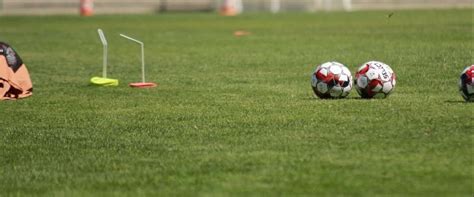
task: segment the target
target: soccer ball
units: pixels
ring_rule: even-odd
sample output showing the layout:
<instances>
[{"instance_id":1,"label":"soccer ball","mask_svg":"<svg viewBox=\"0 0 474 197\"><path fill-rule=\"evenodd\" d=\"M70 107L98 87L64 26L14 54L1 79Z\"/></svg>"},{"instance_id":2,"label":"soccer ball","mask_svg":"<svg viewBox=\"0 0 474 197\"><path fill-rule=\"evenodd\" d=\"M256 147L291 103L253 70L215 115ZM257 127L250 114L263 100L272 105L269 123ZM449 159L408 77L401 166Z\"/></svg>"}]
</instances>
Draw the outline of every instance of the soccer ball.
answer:
<instances>
[{"instance_id":1,"label":"soccer ball","mask_svg":"<svg viewBox=\"0 0 474 197\"><path fill-rule=\"evenodd\" d=\"M356 90L362 98L385 98L389 96L393 91L395 87L396 83L396 76L392 69L386 64L381 62L375 61L371 61L362 65L358 70L355 77L354 81Z\"/></svg>"},{"instance_id":2,"label":"soccer ball","mask_svg":"<svg viewBox=\"0 0 474 197\"><path fill-rule=\"evenodd\" d=\"M334 98L343 98L349 95L352 88L352 76L350 71L347 67L340 63L336 62L327 62L317 67L312 76L312 87L314 94L321 98L325 99Z\"/></svg>"},{"instance_id":3,"label":"soccer ball","mask_svg":"<svg viewBox=\"0 0 474 197\"><path fill-rule=\"evenodd\" d=\"M461 94L465 100L469 102L473 102L474 100L474 65L470 65L472 66L468 66L461 74L459 82L459 89Z\"/></svg>"}]
</instances>

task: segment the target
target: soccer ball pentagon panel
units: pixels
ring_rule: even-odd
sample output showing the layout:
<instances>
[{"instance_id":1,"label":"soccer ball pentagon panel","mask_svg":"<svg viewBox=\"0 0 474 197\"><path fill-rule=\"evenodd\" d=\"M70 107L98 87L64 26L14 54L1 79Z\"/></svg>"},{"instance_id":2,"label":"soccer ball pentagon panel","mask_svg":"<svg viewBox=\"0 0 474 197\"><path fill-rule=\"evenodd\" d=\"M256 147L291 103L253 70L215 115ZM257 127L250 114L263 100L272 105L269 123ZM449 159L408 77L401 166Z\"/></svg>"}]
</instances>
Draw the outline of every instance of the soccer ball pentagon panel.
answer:
<instances>
[{"instance_id":1,"label":"soccer ball pentagon panel","mask_svg":"<svg viewBox=\"0 0 474 197\"><path fill-rule=\"evenodd\" d=\"M459 82L459 89L462 96L465 100L469 102L473 102L474 100L474 65L471 65L464 69L464 70L461 74Z\"/></svg>"},{"instance_id":2,"label":"soccer ball pentagon panel","mask_svg":"<svg viewBox=\"0 0 474 197\"><path fill-rule=\"evenodd\" d=\"M312 76L312 87L314 94L321 98L325 99L336 98L343 98L349 95L352 88L352 76L350 71L347 67L340 63L336 62L327 62L318 66L314 72Z\"/></svg>"},{"instance_id":3,"label":"soccer ball pentagon panel","mask_svg":"<svg viewBox=\"0 0 474 197\"><path fill-rule=\"evenodd\" d=\"M396 76L390 66L384 63L376 61L371 61L361 65L356 73L354 81L355 87L357 91L362 98L385 98L390 95L393 91L395 87L396 83Z\"/></svg>"}]
</instances>

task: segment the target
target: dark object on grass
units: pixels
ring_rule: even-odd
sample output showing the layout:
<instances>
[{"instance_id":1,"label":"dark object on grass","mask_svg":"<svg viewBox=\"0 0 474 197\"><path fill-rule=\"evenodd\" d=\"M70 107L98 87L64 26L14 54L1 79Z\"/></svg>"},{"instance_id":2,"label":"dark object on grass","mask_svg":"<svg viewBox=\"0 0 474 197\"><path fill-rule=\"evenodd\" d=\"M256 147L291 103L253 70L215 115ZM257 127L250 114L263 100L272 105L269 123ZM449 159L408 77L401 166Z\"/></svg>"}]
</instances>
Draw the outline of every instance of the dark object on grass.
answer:
<instances>
[{"instance_id":1,"label":"dark object on grass","mask_svg":"<svg viewBox=\"0 0 474 197\"><path fill-rule=\"evenodd\" d=\"M387 15L387 18L391 18L394 14L394 12L390 13Z\"/></svg>"}]
</instances>

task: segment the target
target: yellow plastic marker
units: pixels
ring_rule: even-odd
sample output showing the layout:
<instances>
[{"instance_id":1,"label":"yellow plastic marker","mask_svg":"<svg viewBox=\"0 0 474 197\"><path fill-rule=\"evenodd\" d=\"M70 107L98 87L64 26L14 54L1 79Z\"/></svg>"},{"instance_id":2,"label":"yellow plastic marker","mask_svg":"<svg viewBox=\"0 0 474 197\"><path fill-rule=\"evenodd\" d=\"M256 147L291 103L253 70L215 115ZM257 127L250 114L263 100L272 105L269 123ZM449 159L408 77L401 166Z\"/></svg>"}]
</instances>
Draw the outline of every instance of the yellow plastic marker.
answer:
<instances>
[{"instance_id":1,"label":"yellow plastic marker","mask_svg":"<svg viewBox=\"0 0 474 197\"><path fill-rule=\"evenodd\" d=\"M107 74L108 48L108 44L104 34L102 30L100 29L98 29L98 33L101 41L103 45L103 72L102 77L92 77L90 80L91 84L99 86L117 86L120 84L119 83L118 79L115 79L107 78Z\"/></svg>"},{"instance_id":2,"label":"yellow plastic marker","mask_svg":"<svg viewBox=\"0 0 474 197\"><path fill-rule=\"evenodd\" d=\"M113 79L100 77L92 77L90 80L91 83L98 86L117 86L119 85L119 81L117 79Z\"/></svg>"}]
</instances>

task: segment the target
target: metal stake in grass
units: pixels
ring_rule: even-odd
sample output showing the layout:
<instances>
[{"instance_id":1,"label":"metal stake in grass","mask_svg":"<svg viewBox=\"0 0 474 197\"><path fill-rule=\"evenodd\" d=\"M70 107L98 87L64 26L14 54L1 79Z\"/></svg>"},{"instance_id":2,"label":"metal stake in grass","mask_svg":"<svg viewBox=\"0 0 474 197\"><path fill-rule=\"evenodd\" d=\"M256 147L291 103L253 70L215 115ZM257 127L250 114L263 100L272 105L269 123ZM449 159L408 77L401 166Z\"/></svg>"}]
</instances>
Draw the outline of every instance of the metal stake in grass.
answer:
<instances>
[{"instance_id":1,"label":"metal stake in grass","mask_svg":"<svg viewBox=\"0 0 474 197\"><path fill-rule=\"evenodd\" d=\"M94 85L103 86L117 86L119 82L117 79L115 79L107 78L107 74L108 56L108 44L104 34L102 30L100 29L98 29L98 34L103 46L103 68L102 77L95 77L91 78L90 82Z\"/></svg>"},{"instance_id":2,"label":"metal stake in grass","mask_svg":"<svg viewBox=\"0 0 474 197\"><path fill-rule=\"evenodd\" d=\"M144 47L144 43L136 39L135 39L123 34L120 34L120 36L137 43L140 44L141 48L141 52L142 70L142 82L129 83L129 86L135 88L149 88L156 87L157 85L156 83L150 82L146 82L145 77L145 66Z\"/></svg>"}]
</instances>

